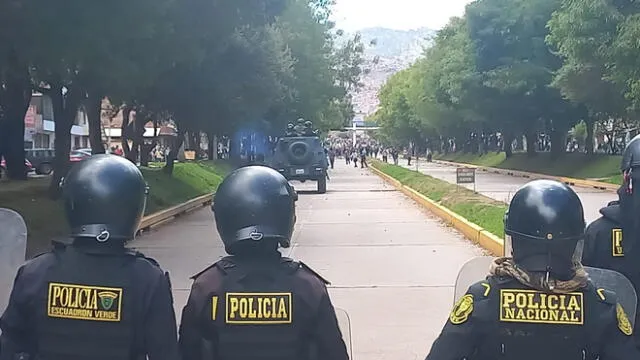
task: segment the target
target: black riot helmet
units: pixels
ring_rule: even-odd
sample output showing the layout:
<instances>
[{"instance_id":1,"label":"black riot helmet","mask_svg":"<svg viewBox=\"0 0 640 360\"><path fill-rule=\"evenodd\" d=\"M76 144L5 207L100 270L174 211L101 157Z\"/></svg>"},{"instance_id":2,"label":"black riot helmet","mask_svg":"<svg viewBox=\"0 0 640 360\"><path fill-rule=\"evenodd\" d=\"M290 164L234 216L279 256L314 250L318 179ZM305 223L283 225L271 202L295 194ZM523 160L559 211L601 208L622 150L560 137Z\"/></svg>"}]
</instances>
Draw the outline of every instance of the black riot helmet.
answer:
<instances>
[{"instance_id":1,"label":"black riot helmet","mask_svg":"<svg viewBox=\"0 0 640 360\"><path fill-rule=\"evenodd\" d=\"M640 249L637 245L640 232L640 193L637 188L640 183L640 135L636 135L627 145L623 153L621 164L621 170L623 174L623 183L617 191L619 198L619 203L621 211L621 220L623 228L624 239L622 244L625 256L631 258L636 255Z\"/></svg>"},{"instance_id":2,"label":"black riot helmet","mask_svg":"<svg viewBox=\"0 0 640 360\"><path fill-rule=\"evenodd\" d=\"M131 162L121 156L100 154L92 156L74 165L62 182L62 194L66 216L71 229L71 236L75 238L84 238L96 240L101 243L113 240L127 241L134 237L144 213L146 203L147 187L141 171Z\"/></svg>"},{"instance_id":3,"label":"black riot helmet","mask_svg":"<svg viewBox=\"0 0 640 360\"><path fill-rule=\"evenodd\" d=\"M635 167L640 167L640 134L632 139L627 145L623 153L621 164L621 171L625 172Z\"/></svg>"},{"instance_id":4,"label":"black riot helmet","mask_svg":"<svg viewBox=\"0 0 640 360\"><path fill-rule=\"evenodd\" d=\"M227 254L235 255L245 248L241 245L252 245L258 242L272 242L277 249L277 243L286 248L290 246L290 241L296 220L295 211L295 203L298 197L294 189L280 173L273 169L263 166L247 166L235 170L226 177L217 189L212 207L218 232L225 246Z\"/></svg>"},{"instance_id":5,"label":"black riot helmet","mask_svg":"<svg viewBox=\"0 0 640 360\"><path fill-rule=\"evenodd\" d=\"M559 280L568 280L574 276L576 265L581 262L585 224L582 204L576 193L568 186L560 182L549 180L534 180L523 186L514 194L505 217L505 256L512 256L517 265L528 271L535 272L546 272Z\"/></svg>"}]
</instances>

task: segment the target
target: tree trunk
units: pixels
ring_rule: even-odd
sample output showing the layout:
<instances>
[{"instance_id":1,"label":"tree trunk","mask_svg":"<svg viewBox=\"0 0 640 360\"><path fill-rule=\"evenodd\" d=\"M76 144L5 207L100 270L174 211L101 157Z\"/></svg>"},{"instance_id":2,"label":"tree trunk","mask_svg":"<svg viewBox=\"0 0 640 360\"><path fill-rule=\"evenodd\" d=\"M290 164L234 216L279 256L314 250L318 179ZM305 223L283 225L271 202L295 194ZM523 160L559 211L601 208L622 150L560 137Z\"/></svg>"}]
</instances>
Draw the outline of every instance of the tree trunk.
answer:
<instances>
[{"instance_id":1,"label":"tree trunk","mask_svg":"<svg viewBox=\"0 0 640 360\"><path fill-rule=\"evenodd\" d=\"M504 132L503 135L503 150L505 153L506 158L508 158L512 157L513 153L512 148L512 143L514 139L514 135L510 132Z\"/></svg>"},{"instance_id":2,"label":"tree trunk","mask_svg":"<svg viewBox=\"0 0 640 360\"><path fill-rule=\"evenodd\" d=\"M122 113L121 136L121 146L123 150L125 157L129 158L130 147L129 146L129 137L127 133L129 127L130 121L130 114L132 110L131 106L126 104L123 106Z\"/></svg>"},{"instance_id":3,"label":"tree trunk","mask_svg":"<svg viewBox=\"0 0 640 360\"><path fill-rule=\"evenodd\" d=\"M550 131L551 153L551 157L555 159L561 157L565 152L566 146L565 142L567 129L553 126L555 127Z\"/></svg>"},{"instance_id":4,"label":"tree trunk","mask_svg":"<svg viewBox=\"0 0 640 360\"><path fill-rule=\"evenodd\" d=\"M172 174L174 167L174 161L176 160L178 153L184 142L185 135L185 131L178 127L178 131L177 135L174 139L174 143L172 144L171 149L168 156L167 155L166 164L163 170L166 174Z\"/></svg>"},{"instance_id":5,"label":"tree trunk","mask_svg":"<svg viewBox=\"0 0 640 360\"><path fill-rule=\"evenodd\" d=\"M594 134L595 120L593 117L589 116L584 119L586 126L585 151L586 150L587 155L592 155L594 152Z\"/></svg>"},{"instance_id":6,"label":"tree trunk","mask_svg":"<svg viewBox=\"0 0 640 360\"><path fill-rule=\"evenodd\" d=\"M533 129L526 129L525 132L524 136L526 140L526 148L527 156L530 157L534 157L537 155L536 148L537 132Z\"/></svg>"},{"instance_id":7,"label":"tree trunk","mask_svg":"<svg viewBox=\"0 0 640 360\"><path fill-rule=\"evenodd\" d=\"M137 109L135 117L133 121L130 125L128 129L128 134L131 134L131 139L133 143L127 158L135 164L137 164L140 154L144 145L144 139L145 125L147 121L148 115L147 113L141 110Z\"/></svg>"},{"instance_id":8,"label":"tree trunk","mask_svg":"<svg viewBox=\"0 0 640 360\"><path fill-rule=\"evenodd\" d=\"M26 70L21 70L17 64L12 64L6 77L5 88L0 90L4 92L2 105L4 112L4 122L2 143L5 144L2 152L6 162L8 177L15 180L27 180L27 174L25 164L24 138L25 128L24 119L30 103L32 94L30 79Z\"/></svg>"},{"instance_id":9,"label":"tree trunk","mask_svg":"<svg viewBox=\"0 0 640 360\"><path fill-rule=\"evenodd\" d=\"M101 132L102 126L101 122L102 106L102 100L103 96L93 94L90 92L87 100L86 101L89 130L89 139L93 155L94 154L105 154L105 148L103 145L102 133Z\"/></svg>"},{"instance_id":10,"label":"tree trunk","mask_svg":"<svg viewBox=\"0 0 640 360\"><path fill-rule=\"evenodd\" d=\"M207 151L208 159L211 160L216 160L217 158L217 140L216 136L211 132L208 132L207 135L208 144Z\"/></svg>"},{"instance_id":11,"label":"tree trunk","mask_svg":"<svg viewBox=\"0 0 640 360\"><path fill-rule=\"evenodd\" d=\"M73 87L67 87L67 93L62 96L62 89L63 85L60 83L52 83L50 94L53 105L55 128L55 139L54 143L55 149L54 171L49 188L49 193L52 199L57 199L60 194L60 189L59 185L61 180L67 173L70 167L69 158L71 146L71 130L80 102L80 98L77 93L77 89Z\"/></svg>"}]
</instances>

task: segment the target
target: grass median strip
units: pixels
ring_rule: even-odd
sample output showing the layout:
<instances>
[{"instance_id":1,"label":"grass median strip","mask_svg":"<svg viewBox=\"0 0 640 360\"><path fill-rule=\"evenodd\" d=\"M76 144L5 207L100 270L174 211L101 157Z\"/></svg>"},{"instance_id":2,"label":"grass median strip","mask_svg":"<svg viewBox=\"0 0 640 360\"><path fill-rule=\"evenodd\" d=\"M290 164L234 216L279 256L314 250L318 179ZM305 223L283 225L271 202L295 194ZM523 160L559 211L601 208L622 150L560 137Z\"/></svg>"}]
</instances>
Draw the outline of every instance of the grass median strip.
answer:
<instances>
[{"instance_id":1,"label":"grass median strip","mask_svg":"<svg viewBox=\"0 0 640 360\"><path fill-rule=\"evenodd\" d=\"M21 214L27 223L29 239L27 253L31 256L47 249L51 240L65 235L68 231L60 203L49 198L47 191L50 178L30 179L26 182L12 182L0 184L0 207L13 209ZM176 163L173 175L166 174L158 167L141 168L145 178L150 188L150 192L147 202L146 215L174 206L194 198L215 191L225 175L232 169L227 163L205 161L207 162L196 162Z\"/></svg>"},{"instance_id":2,"label":"grass median strip","mask_svg":"<svg viewBox=\"0 0 640 360\"><path fill-rule=\"evenodd\" d=\"M552 158L551 153L537 153L531 158L525 153L514 153L512 157L507 159L504 153L497 153L493 152L483 155L456 152L447 154L434 154L434 159L456 162L488 167L538 173L548 175L594 180L618 185L622 183L622 179L619 168L622 156L597 154L589 155L581 153L566 153L557 158Z\"/></svg>"},{"instance_id":3,"label":"grass median strip","mask_svg":"<svg viewBox=\"0 0 640 360\"><path fill-rule=\"evenodd\" d=\"M395 179L404 185L413 189L430 199L437 202L443 206L499 237L504 238L503 219L507 206L503 203L473 192L467 189L406 168L385 163L377 160L372 160L372 166Z\"/></svg>"}]
</instances>

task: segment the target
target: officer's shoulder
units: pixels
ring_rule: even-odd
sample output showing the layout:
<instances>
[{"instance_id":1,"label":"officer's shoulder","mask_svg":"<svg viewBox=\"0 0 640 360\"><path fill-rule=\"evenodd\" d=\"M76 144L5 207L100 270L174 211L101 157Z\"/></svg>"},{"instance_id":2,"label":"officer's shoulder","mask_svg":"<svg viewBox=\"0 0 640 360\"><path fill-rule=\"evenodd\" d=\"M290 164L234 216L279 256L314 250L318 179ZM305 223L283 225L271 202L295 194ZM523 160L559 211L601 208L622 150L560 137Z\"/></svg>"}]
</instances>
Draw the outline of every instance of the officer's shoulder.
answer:
<instances>
[{"instance_id":1,"label":"officer's shoulder","mask_svg":"<svg viewBox=\"0 0 640 360\"><path fill-rule=\"evenodd\" d=\"M163 274L165 274L161 268L160 264L155 259L144 254L138 251L131 249L127 249L126 255L134 258L136 262L136 265L144 267L152 271L158 271Z\"/></svg>"},{"instance_id":2,"label":"officer's shoulder","mask_svg":"<svg viewBox=\"0 0 640 360\"><path fill-rule=\"evenodd\" d=\"M40 253L36 255L30 259L25 262L22 266L23 269L33 270L55 263L57 258L55 250L51 250L49 251Z\"/></svg>"},{"instance_id":3,"label":"officer's shoulder","mask_svg":"<svg viewBox=\"0 0 640 360\"><path fill-rule=\"evenodd\" d=\"M332 284L326 279L308 265L301 261L295 261L289 258L283 257L281 261L287 267L294 271L300 277L314 281L320 281L324 286Z\"/></svg>"},{"instance_id":4,"label":"officer's shoulder","mask_svg":"<svg viewBox=\"0 0 640 360\"><path fill-rule=\"evenodd\" d=\"M495 281L493 281L489 276L485 279L477 282L471 285L467 291L467 295L472 295L475 300L487 299L494 290L495 285Z\"/></svg>"},{"instance_id":5,"label":"officer's shoulder","mask_svg":"<svg viewBox=\"0 0 640 360\"><path fill-rule=\"evenodd\" d=\"M199 272L191 276L189 279L196 280L205 274L215 271L219 271L225 273L227 269L236 266L236 265L232 256L227 256L222 258L214 263L208 266Z\"/></svg>"},{"instance_id":6,"label":"officer's shoulder","mask_svg":"<svg viewBox=\"0 0 640 360\"><path fill-rule=\"evenodd\" d=\"M618 299L616 294L612 291L604 288L600 288L590 285L586 290L593 295L600 303L612 306L616 306Z\"/></svg>"}]
</instances>

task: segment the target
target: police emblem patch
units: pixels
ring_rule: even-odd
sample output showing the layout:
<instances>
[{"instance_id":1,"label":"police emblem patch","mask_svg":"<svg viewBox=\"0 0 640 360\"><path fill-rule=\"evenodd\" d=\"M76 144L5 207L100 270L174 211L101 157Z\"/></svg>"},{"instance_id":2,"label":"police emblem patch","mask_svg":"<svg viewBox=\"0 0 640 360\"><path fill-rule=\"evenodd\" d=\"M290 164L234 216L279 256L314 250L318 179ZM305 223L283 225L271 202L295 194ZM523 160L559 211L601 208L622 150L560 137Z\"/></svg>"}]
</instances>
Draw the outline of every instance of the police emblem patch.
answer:
<instances>
[{"instance_id":1,"label":"police emblem patch","mask_svg":"<svg viewBox=\"0 0 640 360\"><path fill-rule=\"evenodd\" d=\"M226 293L225 304L226 315L225 320L226 324L251 325L292 324L292 293Z\"/></svg>"},{"instance_id":2,"label":"police emblem patch","mask_svg":"<svg viewBox=\"0 0 640 360\"><path fill-rule=\"evenodd\" d=\"M450 322L455 325L458 325L466 322L473 311L473 295L467 294L460 298L454 306L449 318Z\"/></svg>"},{"instance_id":3,"label":"police emblem patch","mask_svg":"<svg viewBox=\"0 0 640 360\"><path fill-rule=\"evenodd\" d=\"M535 290L513 289L501 289L500 294L500 321L507 322L532 323L582 325L584 321L583 294L579 292L561 294L547 293Z\"/></svg>"},{"instance_id":4,"label":"police emblem patch","mask_svg":"<svg viewBox=\"0 0 640 360\"><path fill-rule=\"evenodd\" d=\"M121 319L121 310L123 289L119 288L111 288L70 284L50 283L48 291L47 314L49 317L82 320L114 322L119 322Z\"/></svg>"},{"instance_id":5,"label":"police emblem patch","mask_svg":"<svg viewBox=\"0 0 640 360\"><path fill-rule=\"evenodd\" d=\"M622 333L626 335L631 336L633 333L633 328L622 306L623 305L617 304L616 309L617 318L618 326Z\"/></svg>"},{"instance_id":6,"label":"police emblem patch","mask_svg":"<svg viewBox=\"0 0 640 360\"><path fill-rule=\"evenodd\" d=\"M623 257L624 255L623 246L622 248L623 236L622 229L612 229L612 256L615 257Z\"/></svg>"}]
</instances>

